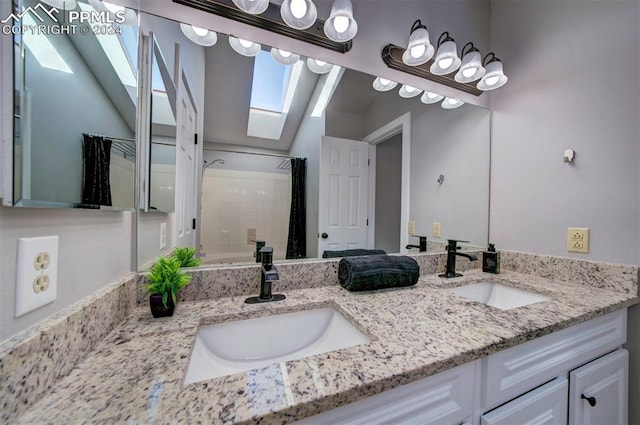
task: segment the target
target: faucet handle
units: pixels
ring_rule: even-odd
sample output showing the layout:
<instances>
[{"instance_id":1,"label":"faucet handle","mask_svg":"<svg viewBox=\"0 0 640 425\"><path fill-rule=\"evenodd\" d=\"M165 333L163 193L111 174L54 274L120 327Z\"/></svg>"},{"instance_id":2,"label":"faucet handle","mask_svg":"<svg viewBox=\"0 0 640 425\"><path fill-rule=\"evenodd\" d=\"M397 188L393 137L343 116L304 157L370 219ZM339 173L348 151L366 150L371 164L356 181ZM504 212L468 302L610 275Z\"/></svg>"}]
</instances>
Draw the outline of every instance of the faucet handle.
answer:
<instances>
[{"instance_id":1,"label":"faucet handle","mask_svg":"<svg viewBox=\"0 0 640 425\"><path fill-rule=\"evenodd\" d=\"M262 265L266 267L271 267L273 263L273 248L268 246L264 246L258 251L261 255Z\"/></svg>"},{"instance_id":2,"label":"faucet handle","mask_svg":"<svg viewBox=\"0 0 640 425\"><path fill-rule=\"evenodd\" d=\"M460 243L470 243L470 241L462 240L448 239L448 250L452 250L454 251L460 249L457 244Z\"/></svg>"}]
</instances>

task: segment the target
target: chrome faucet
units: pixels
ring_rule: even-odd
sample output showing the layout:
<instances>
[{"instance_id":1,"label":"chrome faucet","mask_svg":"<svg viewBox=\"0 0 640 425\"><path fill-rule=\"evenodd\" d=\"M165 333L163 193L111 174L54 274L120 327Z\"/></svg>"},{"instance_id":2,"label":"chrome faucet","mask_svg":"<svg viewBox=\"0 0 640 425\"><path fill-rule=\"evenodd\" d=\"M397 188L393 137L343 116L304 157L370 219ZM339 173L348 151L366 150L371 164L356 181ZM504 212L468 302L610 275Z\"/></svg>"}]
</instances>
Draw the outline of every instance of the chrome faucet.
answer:
<instances>
[{"instance_id":1,"label":"chrome faucet","mask_svg":"<svg viewBox=\"0 0 640 425\"><path fill-rule=\"evenodd\" d=\"M467 258L471 261L477 261L477 255L462 252L458 252L458 242L467 243L470 241L462 241L449 239L447 247L447 257L446 270L444 274L440 274L439 277L447 278L460 277L464 275L456 273L455 269L456 265L456 256L461 256Z\"/></svg>"},{"instance_id":2,"label":"chrome faucet","mask_svg":"<svg viewBox=\"0 0 640 425\"><path fill-rule=\"evenodd\" d=\"M245 303L251 304L283 300L287 297L283 294L272 294L272 282L280 279L277 268L274 266L272 261L273 257L273 248L266 246L260 249L259 252L261 256L261 276L260 295L256 297L252 297L245 299Z\"/></svg>"},{"instance_id":3,"label":"chrome faucet","mask_svg":"<svg viewBox=\"0 0 640 425\"><path fill-rule=\"evenodd\" d=\"M417 248L418 248L420 252L426 252L427 250L427 236L422 236L412 235L410 236L419 238L419 245L414 245L410 244L406 246L406 249Z\"/></svg>"}]
</instances>

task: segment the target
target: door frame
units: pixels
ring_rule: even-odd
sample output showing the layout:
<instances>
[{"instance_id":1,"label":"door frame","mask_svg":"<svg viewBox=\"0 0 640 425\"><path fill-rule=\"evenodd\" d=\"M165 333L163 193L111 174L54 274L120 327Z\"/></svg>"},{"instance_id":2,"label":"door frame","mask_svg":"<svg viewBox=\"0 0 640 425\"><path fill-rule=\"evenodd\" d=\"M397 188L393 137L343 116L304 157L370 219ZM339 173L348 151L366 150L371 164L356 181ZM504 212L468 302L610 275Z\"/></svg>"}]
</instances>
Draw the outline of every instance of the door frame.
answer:
<instances>
[{"instance_id":1,"label":"door frame","mask_svg":"<svg viewBox=\"0 0 640 425\"><path fill-rule=\"evenodd\" d=\"M408 226L410 214L410 187L411 145L411 112L408 112L384 125L367 136L362 140L369 143L369 156L370 160L369 175L368 214L370 224L368 227L368 246L374 247L375 241L375 195L376 189L375 185L376 167L376 145L383 142L396 135L402 132L402 160L401 183L401 212L400 235L400 242L399 253L407 253L406 247L409 242Z\"/></svg>"}]
</instances>

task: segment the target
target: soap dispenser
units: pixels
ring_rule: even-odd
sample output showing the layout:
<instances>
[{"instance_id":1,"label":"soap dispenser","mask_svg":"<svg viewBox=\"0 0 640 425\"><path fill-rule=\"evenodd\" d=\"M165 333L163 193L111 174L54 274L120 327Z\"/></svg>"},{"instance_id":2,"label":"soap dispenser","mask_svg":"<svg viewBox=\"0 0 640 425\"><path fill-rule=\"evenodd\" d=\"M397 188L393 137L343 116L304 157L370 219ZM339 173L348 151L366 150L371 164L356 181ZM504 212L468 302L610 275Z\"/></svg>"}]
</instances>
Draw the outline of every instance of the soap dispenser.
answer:
<instances>
[{"instance_id":1,"label":"soap dispenser","mask_svg":"<svg viewBox=\"0 0 640 425\"><path fill-rule=\"evenodd\" d=\"M483 252L483 257L482 268L483 272L489 273L500 274L499 254L496 250L494 244L489 244L487 250Z\"/></svg>"}]
</instances>

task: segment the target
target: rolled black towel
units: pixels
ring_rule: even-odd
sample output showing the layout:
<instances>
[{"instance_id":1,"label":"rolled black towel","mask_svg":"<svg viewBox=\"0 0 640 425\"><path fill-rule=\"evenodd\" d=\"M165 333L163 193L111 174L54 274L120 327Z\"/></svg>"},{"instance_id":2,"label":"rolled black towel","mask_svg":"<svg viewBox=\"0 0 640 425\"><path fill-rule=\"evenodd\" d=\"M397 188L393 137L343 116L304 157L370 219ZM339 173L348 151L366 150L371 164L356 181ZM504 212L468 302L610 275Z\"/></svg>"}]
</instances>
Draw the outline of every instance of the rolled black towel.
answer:
<instances>
[{"instance_id":1,"label":"rolled black towel","mask_svg":"<svg viewBox=\"0 0 640 425\"><path fill-rule=\"evenodd\" d=\"M362 256L377 255L386 254L386 251L379 249L351 249L347 250L329 251L324 251L321 258L336 258L345 257Z\"/></svg>"},{"instance_id":2,"label":"rolled black towel","mask_svg":"<svg viewBox=\"0 0 640 425\"><path fill-rule=\"evenodd\" d=\"M338 268L338 276L340 284L346 289L350 291L363 291L410 286L416 284L419 278L419 264L412 258L405 256L374 255L370 256L351 257L341 259Z\"/></svg>"}]
</instances>

